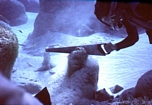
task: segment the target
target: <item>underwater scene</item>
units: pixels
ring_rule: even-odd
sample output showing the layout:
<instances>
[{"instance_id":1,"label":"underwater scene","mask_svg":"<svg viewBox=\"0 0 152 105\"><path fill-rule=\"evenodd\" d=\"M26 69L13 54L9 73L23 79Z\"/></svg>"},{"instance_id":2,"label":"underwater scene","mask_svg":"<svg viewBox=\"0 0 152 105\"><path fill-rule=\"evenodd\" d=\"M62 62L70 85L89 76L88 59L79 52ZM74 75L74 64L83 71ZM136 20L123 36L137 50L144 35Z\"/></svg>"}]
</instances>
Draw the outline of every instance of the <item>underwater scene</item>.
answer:
<instances>
[{"instance_id":1,"label":"underwater scene","mask_svg":"<svg viewBox=\"0 0 152 105\"><path fill-rule=\"evenodd\" d=\"M103 1L97 0L0 0L0 82L0 104L7 105L152 105L152 36L152 3L146 2Z\"/></svg>"}]
</instances>

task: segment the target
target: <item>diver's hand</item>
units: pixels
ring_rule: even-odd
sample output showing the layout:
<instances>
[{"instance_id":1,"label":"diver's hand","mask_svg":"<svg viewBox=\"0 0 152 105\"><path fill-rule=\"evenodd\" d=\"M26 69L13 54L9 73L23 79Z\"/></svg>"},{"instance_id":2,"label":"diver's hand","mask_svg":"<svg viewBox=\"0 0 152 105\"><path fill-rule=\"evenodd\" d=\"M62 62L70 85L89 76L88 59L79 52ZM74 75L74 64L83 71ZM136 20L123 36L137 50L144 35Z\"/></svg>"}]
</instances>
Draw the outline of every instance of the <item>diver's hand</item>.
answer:
<instances>
[{"instance_id":1,"label":"diver's hand","mask_svg":"<svg viewBox=\"0 0 152 105\"><path fill-rule=\"evenodd\" d=\"M109 54L114 50L116 50L116 46L114 44L110 43L105 43L104 46L103 46L107 54Z\"/></svg>"}]
</instances>

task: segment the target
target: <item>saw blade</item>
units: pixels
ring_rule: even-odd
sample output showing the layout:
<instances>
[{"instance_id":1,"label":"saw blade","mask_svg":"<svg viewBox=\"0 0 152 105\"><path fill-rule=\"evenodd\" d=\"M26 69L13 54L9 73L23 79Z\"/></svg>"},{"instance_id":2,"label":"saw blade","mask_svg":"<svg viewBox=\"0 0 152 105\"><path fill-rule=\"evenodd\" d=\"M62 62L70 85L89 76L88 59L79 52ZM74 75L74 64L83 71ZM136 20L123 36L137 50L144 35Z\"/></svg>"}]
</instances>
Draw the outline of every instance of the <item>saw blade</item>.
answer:
<instances>
[{"instance_id":1,"label":"saw blade","mask_svg":"<svg viewBox=\"0 0 152 105\"><path fill-rule=\"evenodd\" d=\"M78 47L82 47L86 50L88 54L93 55L102 55L102 56L106 55L106 54L102 48L102 47L100 46L104 44L94 44L90 45L85 45L75 46L71 46L57 47L48 47L50 46L46 47L45 51L47 52L51 52L64 53L70 53Z\"/></svg>"}]
</instances>

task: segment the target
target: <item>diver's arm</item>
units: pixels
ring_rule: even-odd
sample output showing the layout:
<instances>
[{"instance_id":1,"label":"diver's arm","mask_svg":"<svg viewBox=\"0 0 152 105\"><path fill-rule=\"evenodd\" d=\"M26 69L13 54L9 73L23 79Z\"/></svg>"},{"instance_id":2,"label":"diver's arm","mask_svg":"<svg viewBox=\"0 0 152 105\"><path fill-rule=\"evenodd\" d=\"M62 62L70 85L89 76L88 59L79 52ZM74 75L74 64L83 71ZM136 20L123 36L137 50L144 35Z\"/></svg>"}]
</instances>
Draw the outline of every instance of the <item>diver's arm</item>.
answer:
<instances>
[{"instance_id":1,"label":"diver's arm","mask_svg":"<svg viewBox=\"0 0 152 105\"><path fill-rule=\"evenodd\" d=\"M133 45L137 42L139 38L137 28L136 27L132 25L126 20L127 21L123 21L123 23L126 29L128 36L123 40L115 44L109 43L104 44L104 48L107 54L110 54L113 50L117 50L117 51L121 49L129 47Z\"/></svg>"},{"instance_id":2,"label":"diver's arm","mask_svg":"<svg viewBox=\"0 0 152 105\"><path fill-rule=\"evenodd\" d=\"M129 47L135 44L139 39L137 28L129 23L126 19L123 23L126 29L128 36L123 40L122 41L115 44L116 48L116 50L119 50L124 48Z\"/></svg>"}]
</instances>

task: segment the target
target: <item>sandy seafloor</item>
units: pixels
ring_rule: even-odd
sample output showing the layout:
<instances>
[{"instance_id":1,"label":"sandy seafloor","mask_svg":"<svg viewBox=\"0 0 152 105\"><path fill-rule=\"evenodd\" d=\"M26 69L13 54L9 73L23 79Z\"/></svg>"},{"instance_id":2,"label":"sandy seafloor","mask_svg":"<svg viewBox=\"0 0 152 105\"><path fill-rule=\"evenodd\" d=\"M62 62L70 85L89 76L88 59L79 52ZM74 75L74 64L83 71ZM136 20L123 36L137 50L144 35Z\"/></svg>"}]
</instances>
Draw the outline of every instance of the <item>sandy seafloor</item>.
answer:
<instances>
[{"instance_id":1,"label":"sandy seafloor","mask_svg":"<svg viewBox=\"0 0 152 105\"><path fill-rule=\"evenodd\" d=\"M89 55L94 58L99 61L98 62L100 68L99 73L98 90L103 89L101 88L106 88L109 93L112 94L109 89L111 87L118 85L122 86L125 89L127 89L135 86L138 79L143 73L152 69L152 45L150 45L148 39L147 35L145 33L141 34L140 33L140 38L138 42L133 46L121 50L117 52L115 51L108 55L104 56L95 56ZM19 49L19 54L14 66L12 74L12 80L16 85L23 84L32 83L39 84L42 88L46 86L47 86L50 92L51 93L55 87L57 87L60 80L62 80L63 76L61 75L64 75L67 62L67 55L69 54L51 54L51 61L54 66L54 68L47 71L39 72L35 72L41 65L43 60L43 56L33 56L29 54L27 54L22 50L22 46L20 46ZM19 26L12 27L12 29L17 36L19 41L19 44L22 44L26 39L29 33L33 31L34 25L33 27L35 17L37 16L37 13L31 13L27 12L28 18L29 18L27 23ZM80 40L85 43L87 44L94 43L102 41L107 41L112 40L113 42L116 41L121 40L121 38L114 38L116 37L110 38L105 36L101 36L101 35L105 35L105 33L96 33L98 34L91 35L87 37L81 37L76 39ZM77 43L72 41L73 39L71 38L77 38L74 36L70 36L68 35L64 37L55 36L57 37L53 39L55 40L62 41L69 43L69 40L71 44L75 43ZM122 91L121 92L120 92L114 95L120 94ZM18 31L21 30L22 32Z\"/></svg>"}]
</instances>

